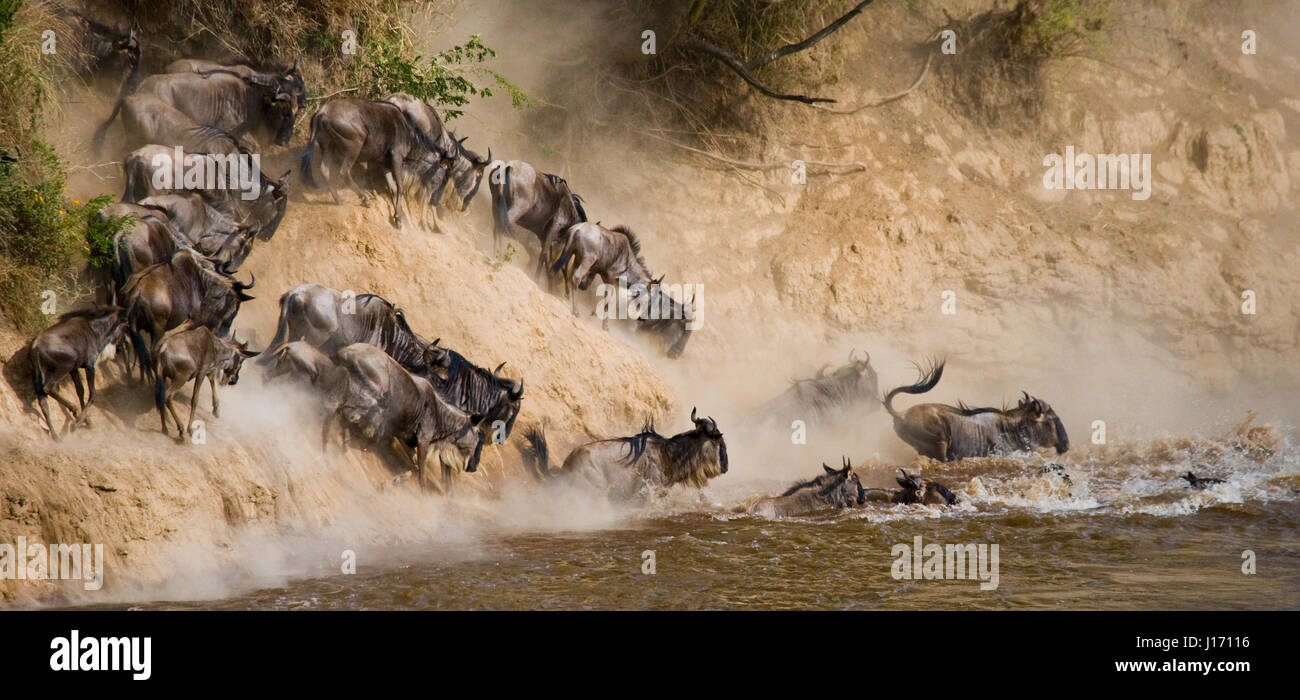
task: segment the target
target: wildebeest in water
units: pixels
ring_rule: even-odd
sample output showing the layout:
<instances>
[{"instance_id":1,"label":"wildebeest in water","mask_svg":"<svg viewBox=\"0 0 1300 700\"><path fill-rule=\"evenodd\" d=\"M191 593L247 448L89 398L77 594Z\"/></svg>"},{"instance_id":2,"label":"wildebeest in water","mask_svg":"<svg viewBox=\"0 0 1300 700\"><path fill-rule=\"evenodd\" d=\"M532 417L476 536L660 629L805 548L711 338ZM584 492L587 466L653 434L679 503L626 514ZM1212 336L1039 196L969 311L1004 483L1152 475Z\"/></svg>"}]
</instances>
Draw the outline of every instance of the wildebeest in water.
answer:
<instances>
[{"instance_id":1,"label":"wildebeest in water","mask_svg":"<svg viewBox=\"0 0 1300 700\"><path fill-rule=\"evenodd\" d=\"M896 489L869 488L863 489L862 502L885 502L903 505L915 504L934 505L956 505L959 499L950 489L938 482L921 478L921 476L907 473L905 469L900 468L901 477L895 478L900 488Z\"/></svg>"},{"instance_id":2,"label":"wildebeest in water","mask_svg":"<svg viewBox=\"0 0 1300 700\"><path fill-rule=\"evenodd\" d=\"M729 471L725 441L713 418L697 418L694 407L691 416L694 429L669 437L658 434L650 423L635 436L595 441L580 446L571 452L558 471L552 472L549 465L549 449L542 429L530 429L524 434L528 445L521 448L527 468L542 480L560 476L578 481L605 492L615 499L629 500L643 494L681 484L702 488L709 480Z\"/></svg>"},{"instance_id":3,"label":"wildebeest in water","mask_svg":"<svg viewBox=\"0 0 1300 700\"><path fill-rule=\"evenodd\" d=\"M1025 393L1016 408L1011 410L988 407L978 408L931 403L916 405L899 415L892 406L892 400L898 393L921 394L933 389L942 376L945 362L939 361L914 384L895 388L886 395L883 405L892 417L896 434L924 456L943 461L1000 454L1043 447L1054 447L1058 453L1065 453L1069 448L1068 436L1060 419L1048 404Z\"/></svg>"},{"instance_id":4,"label":"wildebeest in water","mask_svg":"<svg viewBox=\"0 0 1300 700\"><path fill-rule=\"evenodd\" d=\"M779 496L763 499L749 508L750 512L767 517L786 517L804 514L826 509L844 509L864 504L866 493L857 474L853 472L851 462L848 458L843 458L843 468L836 470L823 463L824 474L809 480L797 482Z\"/></svg>"}]
</instances>

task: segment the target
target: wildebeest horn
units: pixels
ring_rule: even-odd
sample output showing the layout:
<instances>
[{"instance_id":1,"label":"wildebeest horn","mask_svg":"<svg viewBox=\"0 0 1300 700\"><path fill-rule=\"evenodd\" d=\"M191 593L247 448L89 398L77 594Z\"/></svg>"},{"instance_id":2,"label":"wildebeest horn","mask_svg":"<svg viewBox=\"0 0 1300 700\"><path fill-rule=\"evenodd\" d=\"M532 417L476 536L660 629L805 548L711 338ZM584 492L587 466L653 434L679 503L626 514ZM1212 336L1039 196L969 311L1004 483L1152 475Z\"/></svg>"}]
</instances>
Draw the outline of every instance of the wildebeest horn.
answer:
<instances>
[{"instance_id":1,"label":"wildebeest horn","mask_svg":"<svg viewBox=\"0 0 1300 700\"><path fill-rule=\"evenodd\" d=\"M854 354L856 350L856 348L852 348L848 356L848 361L851 365L854 361Z\"/></svg>"},{"instance_id":2,"label":"wildebeest horn","mask_svg":"<svg viewBox=\"0 0 1300 700\"><path fill-rule=\"evenodd\" d=\"M233 281L233 287L239 290L244 290L253 288L255 285L255 274L250 271L250 282L246 284L241 283L236 280Z\"/></svg>"},{"instance_id":3,"label":"wildebeest horn","mask_svg":"<svg viewBox=\"0 0 1300 700\"><path fill-rule=\"evenodd\" d=\"M506 364L504 360L503 362L499 364L497 368L493 370L492 374L495 376L499 374Z\"/></svg>"},{"instance_id":4,"label":"wildebeest horn","mask_svg":"<svg viewBox=\"0 0 1300 700\"><path fill-rule=\"evenodd\" d=\"M523 378L514 383L514 385L510 391L510 398L517 400L522 397L524 390L524 381Z\"/></svg>"},{"instance_id":5,"label":"wildebeest horn","mask_svg":"<svg viewBox=\"0 0 1300 700\"><path fill-rule=\"evenodd\" d=\"M825 463L823 463L823 467L826 473L829 474L835 474L836 472L835 470L831 468Z\"/></svg>"},{"instance_id":6,"label":"wildebeest horn","mask_svg":"<svg viewBox=\"0 0 1300 700\"><path fill-rule=\"evenodd\" d=\"M824 377L825 371L830 367L829 362L820 368L816 374L816 378L820 379Z\"/></svg>"},{"instance_id":7,"label":"wildebeest horn","mask_svg":"<svg viewBox=\"0 0 1300 700\"><path fill-rule=\"evenodd\" d=\"M692 421L692 422L696 422L696 414L697 408L693 406L692 412L690 417Z\"/></svg>"},{"instance_id":8,"label":"wildebeest horn","mask_svg":"<svg viewBox=\"0 0 1300 700\"><path fill-rule=\"evenodd\" d=\"M1022 394L1024 398L1018 403L1022 406L1027 404L1030 400L1030 396L1026 393L1028 392L1022 390Z\"/></svg>"},{"instance_id":9,"label":"wildebeest horn","mask_svg":"<svg viewBox=\"0 0 1300 700\"><path fill-rule=\"evenodd\" d=\"M851 459L847 458L847 456L842 456L843 466L847 469L851 468Z\"/></svg>"}]
</instances>

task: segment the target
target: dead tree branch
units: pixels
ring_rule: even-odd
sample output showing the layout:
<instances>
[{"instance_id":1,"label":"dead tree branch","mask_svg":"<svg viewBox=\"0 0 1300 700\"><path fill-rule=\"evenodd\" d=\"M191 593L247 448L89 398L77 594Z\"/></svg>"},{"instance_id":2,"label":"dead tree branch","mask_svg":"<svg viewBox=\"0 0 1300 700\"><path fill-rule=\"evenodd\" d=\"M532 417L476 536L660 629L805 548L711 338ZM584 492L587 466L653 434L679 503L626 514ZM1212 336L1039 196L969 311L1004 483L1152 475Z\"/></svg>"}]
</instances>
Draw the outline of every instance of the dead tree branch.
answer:
<instances>
[{"instance_id":1,"label":"dead tree branch","mask_svg":"<svg viewBox=\"0 0 1300 700\"><path fill-rule=\"evenodd\" d=\"M802 41L784 46L744 64L745 68L750 71L754 70L784 56L804 50L816 44L848 22L863 11L873 0L863 0L850 11L822 29Z\"/></svg>"}]
</instances>

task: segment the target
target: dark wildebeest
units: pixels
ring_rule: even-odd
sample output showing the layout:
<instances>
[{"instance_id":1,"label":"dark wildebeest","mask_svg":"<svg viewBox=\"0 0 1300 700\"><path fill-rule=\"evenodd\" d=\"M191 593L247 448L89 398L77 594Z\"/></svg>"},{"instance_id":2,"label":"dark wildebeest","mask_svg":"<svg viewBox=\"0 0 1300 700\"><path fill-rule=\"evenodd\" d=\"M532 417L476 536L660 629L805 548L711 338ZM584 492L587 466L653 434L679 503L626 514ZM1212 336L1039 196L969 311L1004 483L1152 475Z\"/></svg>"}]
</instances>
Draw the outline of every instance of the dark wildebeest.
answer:
<instances>
[{"instance_id":1,"label":"dark wildebeest","mask_svg":"<svg viewBox=\"0 0 1300 700\"><path fill-rule=\"evenodd\" d=\"M256 182L245 183L229 179L221 186L220 177L237 173L231 168L252 167L251 161L245 161L241 167L240 159L249 157L242 149L227 153L188 153L184 156L193 163L182 170L190 173L189 167L216 175L215 188L193 187L183 182L174 182L170 189L161 189L155 186L161 169L173 170L174 150L163 146L152 144L138 148L123 159L125 186L122 202L139 202L148 197L161 194L194 192L202 196L205 202L226 217L247 227L250 234L261 240L269 240L275 233L287 210L290 171L286 171L278 180L271 180L258 169ZM221 133L211 129L204 129L205 133Z\"/></svg>"},{"instance_id":2,"label":"dark wildebeest","mask_svg":"<svg viewBox=\"0 0 1300 700\"><path fill-rule=\"evenodd\" d=\"M1057 453L1065 453L1069 448L1068 436L1060 419L1048 404L1025 393L1015 409L977 408L930 403L913 406L902 416L893 409L892 400L898 393L921 394L933 389L943 375L944 363L939 361L914 384L895 388L885 396L884 407L894 419L894 428L899 437L924 456L943 461L950 461L1045 447L1055 447Z\"/></svg>"},{"instance_id":3,"label":"dark wildebeest","mask_svg":"<svg viewBox=\"0 0 1300 700\"><path fill-rule=\"evenodd\" d=\"M141 200L139 206L155 210L168 218L175 230L189 245L212 261L218 268L233 271L237 270L251 251L254 231L250 227L236 222L207 203L202 196L196 193L181 194L177 193L151 196Z\"/></svg>"},{"instance_id":4,"label":"dark wildebeest","mask_svg":"<svg viewBox=\"0 0 1300 700\"><path fill-rule=\"evenodd\" d=\"M105 133L120 111L127 120L129 110L135 111L135 124L127 124L128 150L147 143L180 143L176 138L161 138L155 114L161 112L156 104L142 99L150 97L180 113L196 124L212 126L239 137L247 134L261 142L272 136L276 145L284 146L288 144L298 112L305 103L305 89L299 76L269 76L258 73L244 75L222 68L201 73L189 72L155 75L142 80L134 93L118 102L109 118L97 128L93 140L98 153Z\"/></svg>"},{"instance_id":5,"label":"dark wildebeest","mask_svg":"<svg viewBox=\"0 0 1300 700\"><path fill-rule=\"evenodd\" d=\"M393 439L414 450L411 462L424 490L424 466L431 451L436 455L442 468L444 494L451 495L453 470L463 464L467 472L477 471L484 437L477 427L484 417L465 413L441 399L429 381L406 370L384 351L368 343L355 343L342 348L336 355L337 363L348 375L347 387L335 414L335 421L327 420L322 431L322 441L328 445L330 424L336 422L342 426L345 443L349 430L355 430L382 449L391 449Z\"/></svg>"},{"instance_id":6,"label":"dark wildebeest","mask_svg":"<svg viewBox=\"0 0 1300 700\"><path fill-rule=\"evenodd\" d=\"M247 344L217 336L210 327L187 323L167 332L158 344L154 353L155 404L161 420L162 432L168 434L165 409L169 410L181 440L191 433L195 412L204 378L210 383L212 399L212 416L219 417L217 383L235 386L244 359L259 354L247 349ZM192 379L193 386L187 422L182 423L172 399Z\"/></svg>"},{"instance_id":7,"label":"dark wildebeest","mask_svg":"<svg viewBox=\"0 0 1300 700\"><path fill-rule=\"evenodd\" d=\"M127 282L122 292L132 339L138 359L143 367L153 367L149 349L161 340L165 332L188 321L211 328L223 337L227 334L241 303L253 299L244 292L254 287L255 278L246 285L217 269L199 253L190 249L176 251L168 261L151 266L134 274ZM150 345L146 346L140 334L146 332L150 334Z\"/></svg>"},{"instance_id":8,"label":"dark wildebeest","mask_svg":"<svg viewBox=\"0 0 1300 700\"><path fill-rule=\"evenodd\" d=\"M695 428L669 438L661 435L649 424L637 435L591 442L574 449L564 461L558 472L551 472L549 464L549 449L542 429L531 429L524 433L528 446L521 448L527 468L540 479L562 476L579 480L620 500L629 500L646 491L665 489L679 483L702 489L709 480L729 471L725 441L712 418L697 418L693 407L691 418Z\"/></svg>"},{"instance_id":9,"label":"dark wildebeest","mask_svg":"<svg viewBox=\"0 0 1300 700\"><path fill-rule=\"evenodd\" d=\"M1185 474L1179 476L1188 482L1189 487L1195 490L1202 490L1220 484L1225 483L1225 479L1206 477L1198 477L1190 471Z\"/></svg>"},{"instance_id":10,"label":"dark wildebeest","mask_svg":"<svg viewBox=\"0 0 1300 700\"><path fill-rule=\"evenodd\" d=\"M280 314L275 335L269 347L275 348L292 338L298 338L320 349L327 355L333 355L344 346L356 343L368 343L385 351L407 370L432 380L449 365L448 351L426 341L411 329L402 310L378 295L366 294L351 296L332 288L310 282L295 288L280 297Z\"/></svg>"},{"instance_id":11,"label":"dark wildebeest","mask_svg":"<svg viewBox=\"0 0 1300 700\"><path fill-rule=\"evenodd\" d=\"M957 496L941 483L924 479L917 475L908 474L904 469L900 468L903 477L895 477L900 489L866 488L863 493L863 502L886 502L895 504L956 505L958 501Z\"/></svg>"},{"instance_id":12,"label":"dark wildebeest","mask_svg":"<svg viewBox=\"0 0 1300 700\"><path fill-rule=\"evenodd\" d=\"M489 169L488 175L494 218L494 254L498 254L503 246L503 236L513 235L512 225L520 226L536 235L539 243L535 276L540 282L546 274L546 267L553 258L552 251L561 235L572 226L588 220L579 197L571 191L566 181L557 175L540 173L529 164L521 161L495 161ZM546 276L548 290L552 285L551 277Z\"/></svg>"},{"instance_id":13,"label":"dark wildebeest","mask_svg":"<svg viewBox=\"0 0 1300 700\"><path fill-rule=\"evenodd\" d=\"M466 138L457 139L454 133L447 129L434 108L426 102L404 93L398 93L387 96L383 100L399 107L412 121L443 152L450 156L450 160L423 160L412 167L416 174L416 181L423 187L432 188L432 193L422 202L421 217L423 221L429 209L433 210L434 230L438 230L438 212L446 185L454 181L454 188L461 201L461 212L466 209L480 187L485 169L492 161L491 148L485 157L463 147Z\"/></svg>"},{"instance_id":14,"label":"dark wildebeest","mask_svg":"<svg viewBox=\"0 0 1300 700\"><path fill-rule=\"evenodd\" d=\"M824 474L813 479L796 483L779 496L763 499L749 508L750 512L766 517L787 517L805 514L829 508L840 509L855 507L865 502L865 492L857 475L852 470L850 459L843 458L843 469L836 470L823 463Z\"/></svg>"},{"instance_id":15,"label":"dark wildebeest","mask_svg":"<svg viewBox=\"0 0 1300 700\"><path fill-rule=\"evenodd\" d=\"M312 187L320 187L316 176L315 153L319 147L326 188L335 203L340 203L334 181L336 177L354 190L364 205L369 198L354 179L353 168L362 164L370 174L369 181L373 182L379 172L392 175L394 224L400 229L402 221L401 204L407 161L449 161L454 155L441 150L401 107L390 102L349 99L334 99L322 106L311 119L311 136L300 157L300 168L303 179Z\"/></svg>"},{"instance_id":16,"label":"dark wildebeest","mask_svg":"<svg viewBox=\"0 0 1300 700\"><path fill-rule=\"evenodd\" d=\"M163 72L167 74L192 73L207 75L215 73L228 73L260 85L270 85L278 80L292 98L295 115L307 102L306 87L301 75L300 61L296 59L292 66L287 66L277 61L268 62L259 66L245 59L241 59L237 62L226 63L201 59L185 58L175 60L168 64Z\"/></svg>"},{"instance_id":17,"label":"dark wildebeest","mask_svg":"<svg viewBox=\"0 0 1300 700\"><path fill-rule=\"evenodd\" d=\"M850 351L848 363L828 375L826 365L812 378L795 381L783 392L765 403L751 414L750 421L756 425L774 424L789 425L795 420L829 422L848 417L855 417L878 410L880 404L877 374L870 364L870 357L867 353L862 361L855 359L855 351Z\"/></svg>"},{"instance_id":18,"label":"dark wildebeest","mask_svg":"<svg viewBox=\"0 0 1300 700\"><path fill-rule=\"evenodd\" d=\"M28 349L29 360L32 370L34 391L51 437L56 440L60 439L53 427L46 396L51 396L72 415L72 423L67 427L70 432L85 419L87 410L95 398L95 366L100 355L106 347L117 344L122 337L125 325L120 309L112 306L99 306L63 314L55 324L38 334L31 342ZM71 373L78 399L79 409L55 391L55 386ZM83 370L85 377L85 386L77 369ZM85 395L86 386L90 392Z\"/></svg>"},{"instance_id":19,"label":"dark wildebeest","mask_svg":"<svg viewBox=\"0 0 1300 700\"><path fill-rule=\"evenodd\" d=\"M661 278L653 279L641 255L640 242L630 229L624 226L607 229L598 223L582 222L567 229L557 243L563 249L552 265L551 272L562 274L573 312L578 315L575 288L586 290L597 275L621 295L625 291L633 298L626 303L637 329L658 339L667 350L666 355L673 360L680 356L689 338L695 317L695 308L692 302L679 302L666 292ZM602 326L608 328L608 318L614 310L607 308L602 315ZM606 304L618 304L618 299L605 299Z\"/></svg>"},{"instance_id":20,"label":"dark wildebeest","mask_svg":"<svg viewBox=\"0 0 1300 700\"><path fill-rule=\"evenodd\" d=\"M112 270L112 291L114 295L118 293L131 275L151 265L165 261L178 249L186 245L165 213L141 205L126 203L109 203L99 213L99 218L106 221L111 218L125 216L131 217L130 225L118 233L114 238L115 261Z\"/></svg>"},{"instance_id":21,"label":"dark wildebeest","mask_svg":"<svg viewBox=\"0 0 1300 700\"><path fill-rule=\"evenodd\" d=\"M484 416L483 429L501 430L498 436L502 442L509 435L519 412L525 383L499 375L504 363L491 372L475 365L456 352L425 341L411 329L402 311L381 297L369 293L350 297L337 290L314 283L302 285L284 294L280 301L281 311L276 333L269 346L274 348L291 338L299 338L329 354L348 344L367 343L381 348L406 369L431 381L444 399L462 411Z\"/></svg>"}]
</instances>

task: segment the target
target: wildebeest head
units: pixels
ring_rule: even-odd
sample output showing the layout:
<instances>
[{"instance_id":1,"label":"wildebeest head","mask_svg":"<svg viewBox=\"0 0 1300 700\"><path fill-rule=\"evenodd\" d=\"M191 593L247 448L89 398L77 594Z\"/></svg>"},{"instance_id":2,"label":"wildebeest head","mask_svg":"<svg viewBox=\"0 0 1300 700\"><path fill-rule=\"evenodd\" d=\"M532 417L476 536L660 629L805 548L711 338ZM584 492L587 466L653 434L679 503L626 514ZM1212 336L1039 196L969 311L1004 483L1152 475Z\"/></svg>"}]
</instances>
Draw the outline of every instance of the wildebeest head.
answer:
<instances>
[{"instance_id":1,"label":"wildebeest head","mask_svg":"<svg viewBox=\"0 0 1300 700\"><path fill-rule=\"evenodd\" d=\"M1069 447L1068 436L1062 422L1049 404L1022 392L1023 396L1015 410L1007 413L1016 423L1019 439L1026 447L1054 447L1058 453L1065 453Z\"/></svg>"},{"instance_id":2,"label":"wildebeest head","mask_svg":"<svg viewBox=\"0 0 1300 700\"><path fill-rule=\"evenodd\" d=\"M462 211L466 210L479 189L483 178L486 166L492 162L492 155L490 147L486 156L481 156L475 152L464 147L463 143L468 137L458 139L452 134L457 146L457 157L449 172L449 177L453 178L457 195L462 201Z\"/></svg>"},{"instance_id":3,"label":"wildebeest head","mask_svg":"<svg viewBox=\"0 0 1300 700\"><path fill-rule=\"evenodd\" d=\"M508 435L512 429L520 411L524 389L524 382L522 378L518 381L499 375L506 363L502 362L492 373L492 377L502 389L506 391L506 399L503 409L498 412L498 419L505 420L504 434Z\"/></svg>"},{"instance_id":4,"label":"wildebeest head","mask_svg":"<svg viewBox=\"0 0 1300 700\"><path fill-rule=\"evenodd\" d=\"M852 471L851 460L844 456L842 468L838 470L834 469L823 463L823 468L826 473L820 480L818 496L823 501L841 508L860 505L866 502L866 493L857 474Z\"/></svg>"},{"instance_id":5,"label":"wildebeest head","mask_svg":"<svg viewBox=\"0 0 1300 700\"><path fill-rule=\"evenodd\" d=\"M262 99L266 115L275 133L275 144L281 146L287 145L291 137L296 118L305 103L306 95L305 85L298 70L298 63L295 61L294 67L283 76L279 75L268 76L256 73L249 76L242 76L245 82L262 90Z\"/></svg>"},{"instance_id":6,"label":"wildebeest head","mask_svg":"<svg viewBox=\"0 0 1300 700\"><path fill-rule=\"evenodd\" d=\"M247 341L241 341L236 337L223 340L230 352L227 356L222 358L218 365L221 383L233 386L237 384L244 359L255 357L261 353L249 350Z\"/></svg>"},{"instance_id":7,"label":"wildebeest head","mask_svg":"<svg viewBox=\"0 0 1300 700\"><path fill-rule=\"evenodd\" d=\"M697 409L693 406L691 417L697 431L705 436L716 445L721 474L727 473L729 466L725 441L723 435L717 427L713 417L697 418Z\"/></svg>"},{"instance_id":8,"label":"wildebeest head","mask_svg":"<svg viewBox=\"0 0 1300 700\"><path fill-rule=\"evenodd\" d=\"M286 213L289 196L289 179L291 170L285 172L277 181L262 177L261 192L253 204L246 222L257 226L259 240L270 240Z\"/></svg>"},{"instance_id":9,"label":"wildebeest head","mask_svg":"<svg viewBox=\"0 0 1300 700\"><path fill-rule=\"evenodd\" d=\"M451 362L451 356L449 352L446 348L440 347L440 338L437 338L425 348L423 359L427 369L429 376L445 377L447 368L449 369Z\"/></svg>"}]
</instances>

